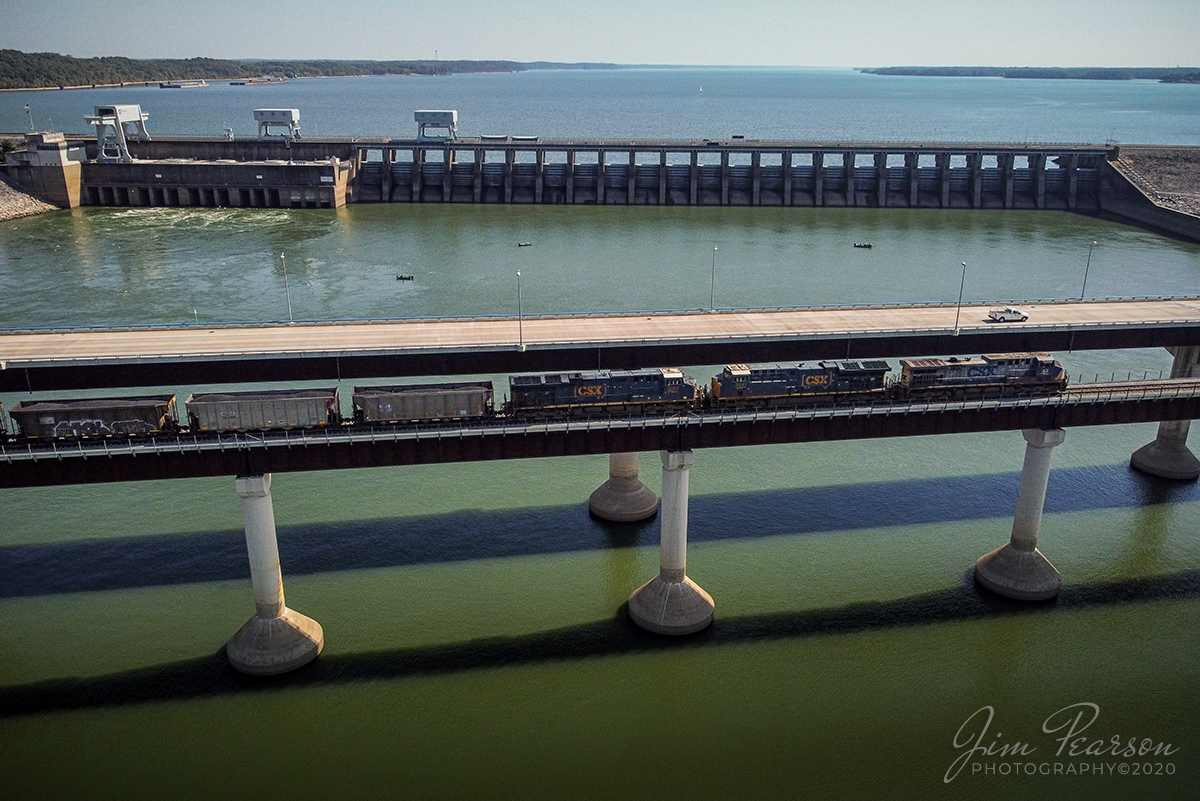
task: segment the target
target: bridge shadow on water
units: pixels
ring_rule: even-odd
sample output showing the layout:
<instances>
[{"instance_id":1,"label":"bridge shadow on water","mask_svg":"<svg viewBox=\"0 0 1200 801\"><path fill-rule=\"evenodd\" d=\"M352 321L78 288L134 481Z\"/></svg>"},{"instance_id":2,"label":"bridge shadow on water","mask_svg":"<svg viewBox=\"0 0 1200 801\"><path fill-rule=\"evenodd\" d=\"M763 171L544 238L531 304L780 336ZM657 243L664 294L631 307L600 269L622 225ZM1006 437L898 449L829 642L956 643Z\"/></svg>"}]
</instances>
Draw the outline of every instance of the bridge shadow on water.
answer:
<instances>
[{"instance_id":1,"label":"bridge shadow on water","mask_svg":"<svg viewBox=\"0 0 1200 801\"><path fill-rule=\"evenodd\" d=\"M90 678L57 679L26 685L0 688L0 717L16 717L65 711L342 685L358 682L428 677L551 662L709 648L766 641L830 636L1014 616L1059 615L1090 608L1200 598L1200 570L1139 580L1065 588L1057 599L1036 603L1012 602L978 586L968 575L961 587L889 602L865 603L815 610L718 619L704 632L676 638L658 636L639 629L629 619L624 607L612 619L523 636L485 639L445 645L341 655L324 655L297 671L278 677L248 677L229 668L223 649L206 657Z\"/></svg>"},{"instance_id":2,"label":"bridge shadow on water","mask_svg":"<svg viewBox=\"0 0 1200 801\"><path fill-rule=\"evenodd\" d=\"M656 543L658 520L632 525L615 525L590 517L585 500L564 506L492 511L466 510L438 516L281 526L278 538L284 578L328 572L572 552ZM786 535L813 535L840 530L944 523L1012 516L1020 475L1013 473L765 491L694 497L689 502L689 541L695 543ZM234 530L189 534L93 540L0 548L0 597L22 597L249 578L244 533ZM1200 500L1200 484L1159 481L1120 465L1055 470L1050 476L1046 514L1081 512Z\"/></svg>"}]
</instances>

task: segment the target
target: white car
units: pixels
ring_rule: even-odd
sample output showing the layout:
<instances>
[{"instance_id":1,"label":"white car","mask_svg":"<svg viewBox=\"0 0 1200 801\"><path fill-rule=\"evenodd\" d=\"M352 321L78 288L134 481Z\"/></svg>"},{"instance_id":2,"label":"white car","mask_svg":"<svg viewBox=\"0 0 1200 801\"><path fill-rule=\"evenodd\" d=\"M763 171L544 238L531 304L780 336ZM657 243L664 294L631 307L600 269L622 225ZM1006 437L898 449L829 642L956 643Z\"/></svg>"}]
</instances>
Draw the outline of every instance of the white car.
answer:
<instances>
[{"instance_id":1,"label":"white car","mask_svg":"<svg viewBox=\"0 0 1200 801\"><path fill-rule=\"evenodd\" d=\"M1028 315L1020 310L1011 307L989 310L988 319L994 322L1010 322L1012 321L1023 322L1028 319Z\"/></svg>"}]
</instances>

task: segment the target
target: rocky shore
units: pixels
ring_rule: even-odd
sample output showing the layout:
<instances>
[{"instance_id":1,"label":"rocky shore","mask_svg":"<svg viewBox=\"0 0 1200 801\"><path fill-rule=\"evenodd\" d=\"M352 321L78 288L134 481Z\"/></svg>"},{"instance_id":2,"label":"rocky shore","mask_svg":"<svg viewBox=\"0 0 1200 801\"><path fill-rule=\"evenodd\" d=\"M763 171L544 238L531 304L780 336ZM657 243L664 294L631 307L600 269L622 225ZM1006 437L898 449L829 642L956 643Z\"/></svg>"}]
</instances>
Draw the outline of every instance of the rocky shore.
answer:
<instances>
[{"instance_id":1,"label":"rocky shore","mask_svg":"<svg viewBox=\"0 0 1200 801\"><path fill-rule=\"evenodd\" d=\"M1114 166L1159 206L1195 216L1200 216L1200 148L1184 147L1152 147L1120 146L1120 157Z\"/></svg>"},{"instance_id":2,"label":"rocky shore","mask_svg":"<svg viewBox=\"0 0 1200 801\"><path fill-rule=\"evenodd\" d=\"M12 183L4 173L0 171L0 222L38 214L43 212L58 210L56 206L45 202L29 194Z\"/></svg>"}]
</instances>

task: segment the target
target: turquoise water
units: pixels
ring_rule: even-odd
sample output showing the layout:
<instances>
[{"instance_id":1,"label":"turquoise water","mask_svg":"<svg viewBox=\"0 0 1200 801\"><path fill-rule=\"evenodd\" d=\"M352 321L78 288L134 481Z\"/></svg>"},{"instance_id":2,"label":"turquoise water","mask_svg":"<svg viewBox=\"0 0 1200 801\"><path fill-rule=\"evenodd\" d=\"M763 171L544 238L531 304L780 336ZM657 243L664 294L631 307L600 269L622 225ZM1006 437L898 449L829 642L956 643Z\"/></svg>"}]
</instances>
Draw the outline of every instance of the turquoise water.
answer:
<instances>
[{"instance_id":1,"label":"turquoise water","mask_svg":"<svg viewBox=\"0 0 1200 801\"><path fill-rule=\"evenodd\" d=\"M1154 437L1154 425L1072 429L1055 453L1040 546L1064 576L1063 596L1047 605L1008 605L973 588L973 560L1008 540L1024 444L1017 432L699 451L691 475L689 574L717 600L716 624L698 637L666 641L635 631L621 609L630 592L658 571L658 522L616 527L588 517L586 496L607 477L603 456L275 475L274 500L288 604L323 624L327 649L315 664L282 681L249 681L224 668L220 648L253 611L238 502L230 478L0 491L0 762L13 798L117 797L620 798L675 791L698 798L883 797L1192 798L1196 784L1200 664L1200 488L1148 479L1128 470L1128 453ZM284 318L283 252L296 319L513 313L519 268L526 312L690 308L707 304L713 245L718 245L716 301L723 306L955 299L961 261L968 261L967 299L1077 297L1091 240L1088 296L1197 293L1200 248L1111 223L1059 213L873 210L359 207L338 212L86 209L0 225L0 327ZM1054 756L1059 744L1041 725L1055 711L1083 701L1101 709L1087 735L1171 744L1174 753L1149 759ZM982 757L946 784L960 726L984 705L996 709L988 741L1030 743L1035 775L1001 774L1000 759ZM1163 350L1057 353L1073 375L1166 369L1171 359ZM1009 98L997 114L1035 126L1041 118ZM658 454L642 454L642 480L659 489ZM1158 85L1146 84L1121 104L1152 107ZM663 72L660 99L694 76ZM930 104L950 84L913 84ZM1060 127L1045 138L1075 139L1076 129ZM1101 101L1131 87L1095 87ZM587 134L621 122L596 116ZM655 100L666 116L687 101ZM959 121L977 139L992 127ZM515 91L506 100L516 109L532 101ZM1164 775L1133 775L1144 762ZM554 74L586 87L587 75ZM721 81L704 75L706 99ZM717 366L686 366L703 377Z\"/></svg>"}]
</instances>

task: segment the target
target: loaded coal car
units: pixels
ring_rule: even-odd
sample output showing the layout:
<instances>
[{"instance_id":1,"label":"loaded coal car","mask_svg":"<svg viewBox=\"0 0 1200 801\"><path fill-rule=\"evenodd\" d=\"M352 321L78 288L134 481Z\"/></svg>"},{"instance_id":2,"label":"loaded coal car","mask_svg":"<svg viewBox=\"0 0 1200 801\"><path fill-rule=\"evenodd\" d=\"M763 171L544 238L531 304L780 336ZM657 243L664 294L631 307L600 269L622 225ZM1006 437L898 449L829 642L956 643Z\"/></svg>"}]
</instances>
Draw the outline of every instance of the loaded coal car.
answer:
<instances>
[{"instance_id":1,"label":"loaded coal car","mask_svg":"<svg viewBox=\"0 0 1200 801\"><path fill-rule=\"evenodd\" d=\"M336 388L314 388L310 389L291 389L192 394L185 402L193 432L215 432L254 431L335 426L341 423L340 402Z\"/></svg>"},{"instance_id":2,"label":"loaded coal car","mask_svg":"<svg viewBox=\"0 0 1200 801\"><path fill-rule=\"evenodd\" d=\"M709 392L709 405L713 408L750 408L830 403L848 399L872 402L883 397L887 390L887 376L891 368L887 361L823 361L811 366L803 364L727 364L721 374L713 377Z\"/></svg>"},{"instance_id":3,"label":"loaded coal car","mask_svg":"<svg viewBox=\"0 0 1200 801\"><path fill-rule=\"evenodd\" d=\"M509 414L517 418L547 418L629 414L639 415L691 410L698 404L701 394L694 378L686 376L677 368L649 368L629 371L595 371L555 374L510 376Z\"/></svg>"},{"instance_id":4,"label":"loaded coal car","mask_svg":"<svg viewBox=\"0 0 1200 801\"><path fill-rule=\"evenodd\" d=\"M961 359L953 358L947 360L932 358L901 360L901 374L894 390L900 399L945 397L952 398L969 398L996 395L1035 394L1054 394L1062 391L1067 386L1067 376L1060 362L1043 352L985 354L978 358Z\"/></svg>"},{"instance_id":5,"label":"loaded coal car","mask_svg":"<svg viewBox=\"0 0 1200 801\"><path fill-rule=\"evenodd\" d=\"M86 439L112 437L137 437L177 431L174 394L154 396L20 401L8 411L17 429L13 435L31 439L50 441L61 439Z\"/></svg>"},{"instance_id":6,"label":"loaded coal car","mask_svg":"<svg viewBox=\"0 0 1200 801\"><path fill-rule=\"evenodd\" d=\"M491 381L387 386L355 387L352 396L355 421L365 423L389 423L456 421L475 420L492 416L494 388Z\"/></svg>"}]
</instances>

